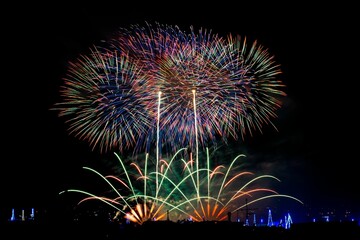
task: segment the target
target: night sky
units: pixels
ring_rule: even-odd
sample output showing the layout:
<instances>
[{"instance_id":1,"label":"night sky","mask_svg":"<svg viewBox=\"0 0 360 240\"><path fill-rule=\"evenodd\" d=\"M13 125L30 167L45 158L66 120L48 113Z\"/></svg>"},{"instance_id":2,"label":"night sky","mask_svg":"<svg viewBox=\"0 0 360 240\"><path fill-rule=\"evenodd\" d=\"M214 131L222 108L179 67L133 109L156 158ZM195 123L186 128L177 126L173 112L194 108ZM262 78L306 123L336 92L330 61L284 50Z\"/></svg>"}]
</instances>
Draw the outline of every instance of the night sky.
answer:
<instances>
[{"instance_id":1,"label":"night sky","mask_svg":"<svg viewBox=\"0 0 360 240\"><path fill-rule=\"evenodd\" d=\"M59 88L67 69L67 63L77 57L121 27L127 27L131 24L145 24L145 21L178 26L187 31L190 27L211 29L223 37L230 33L255 39L272 53L282 69L281 80L286 84L284 105L278 112L279 117L273 121L278 131L269 126L264 128L263 134L255 133L253 137L247 136L244 142L232 143L245 153L259 172L269 172L282 179L281 192L297 197L305 203L305 208L347 208L359 211L360 202L358 168L358 154L357 85L356 46L355 37L356 31L354 17L348 10L339 6L316 7L300 6L252 6L248 4L241 6L216 6L200 7L181 5L162 9L158 6L128 6L120 4L108 5L100 3L94 5L73 6L69 5L35 6L24 7L13 12L5 24L2 47L3 85L2 133L3 137L1 179L2 204L8 207L55 207L62 205L58 195L60 191L84 182L81 167L86 165L98 167L105 163L103 159L111 156L102 157L98 152L91 150L88 144L68 134L63 118L59 118L56 111L49 110L60 99Z\"/></svg>"}]
</instances>

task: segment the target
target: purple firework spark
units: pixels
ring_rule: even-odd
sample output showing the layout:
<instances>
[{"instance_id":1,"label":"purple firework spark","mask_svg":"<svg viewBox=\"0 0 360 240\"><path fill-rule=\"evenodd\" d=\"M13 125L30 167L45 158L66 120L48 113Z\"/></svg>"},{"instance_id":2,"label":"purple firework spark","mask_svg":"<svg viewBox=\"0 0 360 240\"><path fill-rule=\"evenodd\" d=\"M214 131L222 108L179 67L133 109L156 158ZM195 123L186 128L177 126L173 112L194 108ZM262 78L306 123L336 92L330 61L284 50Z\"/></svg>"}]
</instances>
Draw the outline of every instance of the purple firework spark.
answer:
<instances>
[{"instance_id":1,"label":"purple firework spark","mask_svg":"<svg viewBox=\"0 0 360 240\"><path fill-rule=\"evenodd\" d=\"M263 125L272 124L271 119L276 117L276 110L282 106L278 97L286 94L280 89L284 86L277 76L281 73L279 65L275 63L274 58L266 49L255 41L250 47L245 39L229 35L224 38L202 29L197 32L191 27L189 34L176 27L158 24L154 26L147 24L145 28L134 24L128 29L120 29L104 48L95 48L89 56L82 56L70 65L61 94L64 101L57 104L55 109L60 110L60 116L68 115L70 124L70 132L89 141L93 148L99 146L102 152L116 147L120 152L131 148L135 151L148 150L152 143L156 141L156 134L160 134L161 147L168 146L172 149L181 146L188 146L193 150L196 138L203 147L220 141L227 142L227 138L237 139L248 132L252 135L252 130L262 130Z\"/></svg>"}]
</instances>

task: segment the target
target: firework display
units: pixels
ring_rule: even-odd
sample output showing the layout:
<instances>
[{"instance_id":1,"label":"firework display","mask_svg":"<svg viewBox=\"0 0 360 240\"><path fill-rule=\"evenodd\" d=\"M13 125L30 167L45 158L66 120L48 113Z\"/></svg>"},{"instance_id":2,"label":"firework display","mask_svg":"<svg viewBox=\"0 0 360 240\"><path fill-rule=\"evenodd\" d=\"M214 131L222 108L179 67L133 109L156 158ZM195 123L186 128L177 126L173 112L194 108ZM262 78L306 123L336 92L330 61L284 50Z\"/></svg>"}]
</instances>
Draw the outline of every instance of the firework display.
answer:
<instances>
[{"instance_id":1,"label":"firework display","mask_svg":"<svg viewBox=\"0 0 360 240\"><path fill-rule=\"evenodd\" d=\"M281 107L280 97L286 94L281 90L284 86L278 78L281 71L273 56L262 46L255 42L248 44L246 38L234 37L230 34L226 37L221 37L206 30L195 31L192 27L188 33L176 27L158 24L152 25L148 24L144 27L134 25L128 29L122 29L111 39L105 42L105 46L92 48L90 55L83 55L69 64L68 72L61 90L62 101L53 108L59 111L59 115L65 117L69 127L69 132L81 139L88 141L93 148L99 147L100 151L118 150L122 152L126 150L143 151L148 152L157 139L157 134L160 134L159 145L160 150L168 149L172 152L180 147L196 148L195 138L203 148L221 141L226 143L229 138L236 139L255 130L261 131L264 125L272 125L272 118L276 118L276 110Z\"/></svg>"},{"instance_id":2,"label":"firework display","mask_svg":"<svg viewBox=\"0 0 360 240\"><path fill-rule=\"evenodd\" d=\"M244 208L244 198L250 200L246 205L274 197L286 197L302 203L299 199L285 194L281 194L269 187L260 187L262 179L280 180L273 175L264 175L256 176L252 171L244 171L236 165L244 155L240 155L228 164L212 164L208 152L208 146L215 146L219 142L227 143L229 138L237 139L255 130L261 131L264 125L273 125L271 120L276 117L276 110L281 107L280 96L287 95L281 90L284 86L277 77L281 73L279 65L275 63L274 58L265 48L255 42L248 45L246 38L234 37L230 35L224 38L202 29L197 32L191 27L188 33L176 27L158 24L154 26L149 24L144 27L134 25L127 29L122 29L103 46L92 47L89 55L82 55L70 64L61 92L62 101L54 107L61 117L65 117L69 126L69 132L80 139L88 141L94 150L97 146L102 153L114 150L119 152L132 151L137 158L141 152L145 155L144 161L137 162L129 159L124 161L114 152L121 166L118 175L104 175L91 168L85 168L101 177L111 189L102 195L78 189L69 189L60 193L71 192L83 193L87 196L78 203L99 200L117 210L114 218L121 218L140 224L147 221L170 219L174 220L189 219L193 221L222 221L227 219L230 214ZM206 152L204 161L200 161L202 152Z\"/></svg>"}]
</instances>

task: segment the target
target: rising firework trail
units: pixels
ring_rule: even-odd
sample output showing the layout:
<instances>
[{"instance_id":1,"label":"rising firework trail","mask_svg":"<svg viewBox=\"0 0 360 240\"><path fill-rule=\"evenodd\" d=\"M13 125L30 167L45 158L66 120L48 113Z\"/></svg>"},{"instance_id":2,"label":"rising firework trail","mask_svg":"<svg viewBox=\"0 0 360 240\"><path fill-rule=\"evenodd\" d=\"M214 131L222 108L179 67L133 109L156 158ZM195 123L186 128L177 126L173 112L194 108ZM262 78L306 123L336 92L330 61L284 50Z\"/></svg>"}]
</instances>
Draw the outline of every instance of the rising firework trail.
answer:
<instances>
[{"instance_id":1,"label":"rising firework trail","mask_svg":"<svg viewBox=\"0 0 360 240\"><path fill-rule=\"evenodd\" d=\"M169 160L161 158L157 149L155 160L149 161L149 154L145 155L145 160L141 163L122 161L118 154L115 154L120 163L121 177L113 175L105 176L92 168L84 167L100 176L108 184L111 189L105 193L112 196L100 195L77 189L69 189L60 193L71 192L77 192L87 195L78 204L93 200L99 200L114 208L117 212L114 218L122 217L138 224L142 224L147 221L170 219L176 220L189 219L196 221L210 220L215 221L223 221L228 218L228 213L233 213L251 204L271 198L278 197L289 198L302 203L299 199L285 194L281 194L274 190L266 187L257 187L256 183L264 179L281 180L271 175L254 176L254 173L247 171L240 171L236 164L244 155L238 155L228 166L224 164L218 165L212 169L208 150L207 148L205 164L199 162L199 147L195 148L195 167L191 153L187 154L188 148L182 148ZM158 121L161 122L161 92L158 92ZM252 201L241 204L243 198L251 198ZM196 106L196 94L194 89L193 94L194 106ZM196 107L194 108L194 116L196 116ZM115 181L118 187L110 181ZM156 148L160 148L157 143Z\"/></svg>"}]
</instances>

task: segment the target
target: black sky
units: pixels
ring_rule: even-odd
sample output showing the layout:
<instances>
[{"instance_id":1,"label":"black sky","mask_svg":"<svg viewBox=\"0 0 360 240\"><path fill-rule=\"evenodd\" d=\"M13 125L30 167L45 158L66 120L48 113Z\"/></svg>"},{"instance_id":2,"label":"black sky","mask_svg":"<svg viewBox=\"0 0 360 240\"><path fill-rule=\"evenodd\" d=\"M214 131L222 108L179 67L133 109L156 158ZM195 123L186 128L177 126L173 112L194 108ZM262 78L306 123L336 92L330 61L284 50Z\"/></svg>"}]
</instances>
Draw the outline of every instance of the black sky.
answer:
<instances>
[{"instance_id":1,"label":"black sky","mask_svg":"<svg viewBox=\"0 0 360 240\"><path fill-rule=\"evenodd\" d=\"M191 25L197 28L202 27L224 36L229 33L236 34L257 40L274 54L283 71L281 77L286 85L287 97L275 123L280 132L267 128L263 135L257 134L245 143L250 159L266 159L256 162L260 168L270 164L274 172L287 182L287 192L303 200L308 206L347 207L359 210L360 203L357 148L358 126L357 116L358 104L356 93L358 78L355 52L358 44L355 39L357 28L351 6L261 6L253 4L198 7L183 5L169 7L153 5L149 6L133 6L103 4L78 6L62 5L17 8L5 22L3 44L3 102L2 116L3 124L3 162L1 186L3 199L7 207L33 206L37 207L50 206L57 201L57 192L77 182L81 175L81 166L93 164L98 155L92 152L87 144L68 135L63 119L57 117L57 113L49 110L59 98L59 89L68 63L120 27L157 21L163 24L176 25L187 31Z\"/></svg>"}]
</instances>

